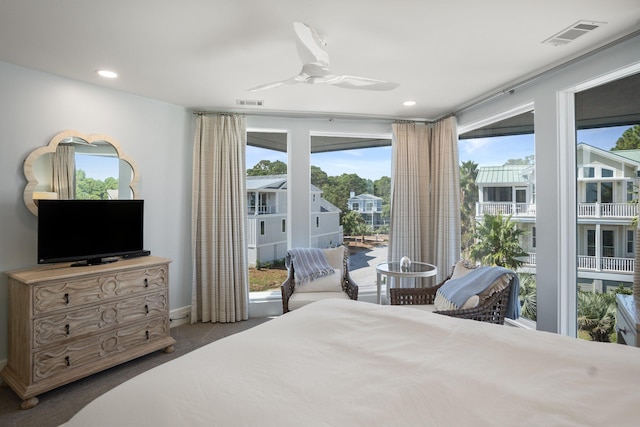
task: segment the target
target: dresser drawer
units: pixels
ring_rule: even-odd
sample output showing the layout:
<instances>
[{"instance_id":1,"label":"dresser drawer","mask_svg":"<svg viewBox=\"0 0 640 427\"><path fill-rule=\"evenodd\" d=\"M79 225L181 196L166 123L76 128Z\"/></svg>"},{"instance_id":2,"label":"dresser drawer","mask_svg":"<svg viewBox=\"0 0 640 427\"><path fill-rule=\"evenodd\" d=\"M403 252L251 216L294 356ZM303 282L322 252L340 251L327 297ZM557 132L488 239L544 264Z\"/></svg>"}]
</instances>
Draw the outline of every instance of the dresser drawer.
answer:
<instances>
[{"instance_id":1,"label":"dresser drawer","mask_svg":"<svg viewBox=\"0 0 640 427\"><path fill-rule=\"evenodd\" d=\"M52 344L60 344L84 335L152 317L165 316L168 311L166 290L161 292L117 301L69 311L61 314L56 314L39 318L34 321L33 345L35 349Z\"/></svg>"},{"instance_id":2,"label":"dresser drawer","mask_svg":"<svg viewBox=\"0 0 640 427\"><path fill-rule=\"evenodd\" d=\"M61 309L65 310L91 303L99 302L123 296L133 295L140 293L166 289L168 281L167 275L168 269L166 265L142 269L121 271L108 274L96 275L44 283L34 286L33 293L34 317Z\"/></svg>"},{"instance_id":3,"label":"dresser drawer","mask_svg":"<svg viewBox=\"0 0 640 427\"><path fill-rule=\"evenodd\" d=\"M33 363L33 382L41 381L59 375L71 376L73 370L80 370L91 364L107 364L106 359L119 356L136 347L158 340L162 340L169 335L169 323L167 318L157 318L127 326L55 347L35 352Z\"/></svg>"}]
</instances>

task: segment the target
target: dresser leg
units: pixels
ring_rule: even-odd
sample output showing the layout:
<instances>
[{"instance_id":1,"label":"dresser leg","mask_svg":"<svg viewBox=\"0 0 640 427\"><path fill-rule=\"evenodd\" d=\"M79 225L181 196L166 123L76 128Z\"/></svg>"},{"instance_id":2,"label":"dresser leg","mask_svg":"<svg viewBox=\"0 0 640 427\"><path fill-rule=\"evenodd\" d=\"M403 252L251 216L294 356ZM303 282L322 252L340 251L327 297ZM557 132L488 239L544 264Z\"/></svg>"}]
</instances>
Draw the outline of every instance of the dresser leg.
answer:
<instances>
[{"instance_id":1,"label":"dresser leg","mask_svg":"<svg viewBox=\"0 0 640 427\"><path fill-rule=\"evenodd\" d=\"M173 345L169 346L164 349L164 353L168 354L173 353L175 349Z\"/></svg>"},{"instance_id":2,"label":"dresser leg","mask_svg":"<svg viewBox=\"0 0 640 427\"><path fill-rule=\"evenodd\" d=\"M31 397L31 398L23 400L22 404L21 405L21 409L25 410L30 409L34 407L39 403L39 399L36 397Z\"/></svg>"}]
</instances>

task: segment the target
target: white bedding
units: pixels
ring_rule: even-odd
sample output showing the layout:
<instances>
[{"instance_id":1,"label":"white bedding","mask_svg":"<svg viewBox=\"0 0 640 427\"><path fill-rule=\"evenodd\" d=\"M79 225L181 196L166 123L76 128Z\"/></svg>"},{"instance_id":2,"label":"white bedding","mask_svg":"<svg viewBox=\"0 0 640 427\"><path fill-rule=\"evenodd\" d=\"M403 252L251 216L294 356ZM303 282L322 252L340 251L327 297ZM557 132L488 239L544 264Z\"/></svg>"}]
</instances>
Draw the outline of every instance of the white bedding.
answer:
<instances>
[{"instance_id":1,"label":"white bedding","mask_svg":"<svg viewBox=\"0 0 640 427\"><path fill-rule=\"evenodd\" d=\"M82 409L66 426L370 426L632 426L640 426L640 349L627 346L588 342L552 334L453 318L398 306L384 306L347 300L326 300L309 305L241 333L225 338L135 377L103 395Z\"/></svg>"}]
</instances>

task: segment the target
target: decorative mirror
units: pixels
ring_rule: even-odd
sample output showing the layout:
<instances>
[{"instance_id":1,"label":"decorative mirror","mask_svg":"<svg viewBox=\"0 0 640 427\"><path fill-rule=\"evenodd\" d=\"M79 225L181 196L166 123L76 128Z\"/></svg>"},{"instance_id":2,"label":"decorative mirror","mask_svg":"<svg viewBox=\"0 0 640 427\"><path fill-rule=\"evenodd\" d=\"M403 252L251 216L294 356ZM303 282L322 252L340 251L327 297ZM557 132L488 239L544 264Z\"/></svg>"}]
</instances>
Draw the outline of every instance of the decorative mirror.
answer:
<instances>
[{"instance_id":1,"label":"decorative mirror","mask_svg":"<svg viewBox=\"0 0 640 427\"><path fill-rule=\"evenodd\" d=\"M85 135L74 130L66 130L55 135L47 146L36 149L24 161L24 172L27 182L23 196L26 206L36 216L38 211L36 202L40 199L138 199L137 186L139 178L134 161L123 153L119 143L111 137L101 134Z\"/></svg>"}]
</instances>

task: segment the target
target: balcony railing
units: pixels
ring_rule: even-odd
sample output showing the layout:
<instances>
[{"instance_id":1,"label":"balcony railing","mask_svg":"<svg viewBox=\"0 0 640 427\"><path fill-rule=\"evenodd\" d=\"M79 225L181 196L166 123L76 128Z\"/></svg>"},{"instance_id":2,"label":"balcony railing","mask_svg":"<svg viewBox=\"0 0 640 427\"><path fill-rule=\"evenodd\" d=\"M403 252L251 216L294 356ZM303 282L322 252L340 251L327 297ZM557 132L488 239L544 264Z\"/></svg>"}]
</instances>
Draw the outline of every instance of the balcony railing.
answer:
<instances>
[{"instance_id":1,"label":"balcony railing","mask_svg":"<svg viewBox=\"0 0 640 427\"><path fill-rule=\"evenodd\" d=\"M598 271L603 272L628 273L633 273L634 269L634 258L601 257L599 259L594 256L578 255L577 266L578 270ZM527 260L523 262L523 266L534 267L536 266L536 253L530 253Z\"/></svg>"},{"instance_id":2,"label":"balcony railing","mask_svg":"<svg viewBox=\"0 0 640 427\"><path fill-rule=\"evenodd\" d=\"M634 218L637 214L637 205L630 203L579 203L577 213L578 217L585 218ZM476 202L476 216L481 216L485 214L495 215L500 214L504 216L525 217L535 217L536 213L536 204L504 202Z\"/></svg>"},{"instance_id":3,"label":"balcony railing","mask_svg":"<svg viewBox=\"0 0 640 427\"><path fill-rule=\"evenodd\" d=\"M248 215L254 215L273 214L277 213L276 205L260 205L258 206L248 206Z\"/></svg>"}]
</instances>

